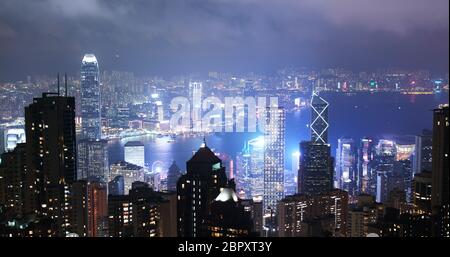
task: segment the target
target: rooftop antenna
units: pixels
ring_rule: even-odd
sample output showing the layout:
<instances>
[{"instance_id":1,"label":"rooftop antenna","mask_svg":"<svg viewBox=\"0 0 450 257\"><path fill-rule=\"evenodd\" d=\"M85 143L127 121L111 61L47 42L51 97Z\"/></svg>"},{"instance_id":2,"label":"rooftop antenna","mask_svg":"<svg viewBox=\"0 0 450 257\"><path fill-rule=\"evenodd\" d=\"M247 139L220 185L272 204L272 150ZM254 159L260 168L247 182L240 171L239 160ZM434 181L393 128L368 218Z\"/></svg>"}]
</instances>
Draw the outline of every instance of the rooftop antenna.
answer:
<instances>
[{"instance_id":1,"label":"rooftop antenna","mask_svg":"<svg viewBox=\"0 0 450 257\"><path fill-rule=\"evenodd\" d=\"M206 138L204 134L203 138L203 142L202 147L206 147Z\"/></svg>"},{"instance_id":2,"label":"rooftop antenna","mask_svg":"<svg viewBox=\"0 0 450 257\"><path fill-rule=\"evenodd\" d=\"M57 77L57 83L58 91L57 92L59 97L60 93L60 76L58 72Z\"/></svg>"},{"instance_id":3,"label":"rooftop antenna","mask_svg":"<svg viewBox=\"0 0 450 257\"><path fill-rule=\"evenodd\" d=\"M65 97L67 97L67 74L65 73L64 77L65 75Z\"/></svg>"}]
</instances>

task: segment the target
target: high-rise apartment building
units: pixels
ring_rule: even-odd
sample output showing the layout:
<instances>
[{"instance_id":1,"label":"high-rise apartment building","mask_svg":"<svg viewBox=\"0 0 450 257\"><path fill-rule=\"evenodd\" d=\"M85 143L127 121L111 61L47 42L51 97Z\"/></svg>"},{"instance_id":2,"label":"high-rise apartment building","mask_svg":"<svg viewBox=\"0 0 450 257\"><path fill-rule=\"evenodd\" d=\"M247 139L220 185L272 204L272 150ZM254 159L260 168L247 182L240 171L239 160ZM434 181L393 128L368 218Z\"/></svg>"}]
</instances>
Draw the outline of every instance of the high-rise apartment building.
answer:
<instances>
[{"instance_id":1,"label":"high-rise apartment building","mask_svg":"<svg viewBox=\"0 0 450 257\"><path fill-rule=\"evenodd\" d=\"M26 161L27 170L24 185L25 190L24 197L24 212L29 214L33 213L42 217L48 218L55 224L56 234L61 236L65 234L70 226L67 204L69 204L70 192L70 186L76 179L76 149L75 126L75 101L73 97L64 97L54 93L43 93L42 98L33 98L33 103L25 108L26 138L27 138L26 149L27 163Z\"/></svg>"}]
</instances>

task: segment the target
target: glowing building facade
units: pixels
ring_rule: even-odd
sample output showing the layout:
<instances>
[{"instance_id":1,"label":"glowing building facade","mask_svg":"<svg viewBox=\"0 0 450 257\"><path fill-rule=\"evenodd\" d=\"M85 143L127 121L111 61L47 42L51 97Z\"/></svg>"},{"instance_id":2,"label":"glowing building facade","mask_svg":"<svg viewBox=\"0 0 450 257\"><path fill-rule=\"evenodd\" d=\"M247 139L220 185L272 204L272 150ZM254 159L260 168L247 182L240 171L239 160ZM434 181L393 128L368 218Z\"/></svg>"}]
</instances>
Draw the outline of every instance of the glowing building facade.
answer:
<instances>
[{"instance_id":1,"label":"glowing building facade","mask_svg":"<svg viewBox=\"0 0 450 257\"><path fill-rule=\"evenodd\" d=\"M266 122L264 137L264 183L263 206L263 211L266 213L276 212L277 202L284 197L284 162L285 140L284 136L285 134L285 110L280 107L272 107L268 109L268 122Z\"/></svg>"},{"instance_id":2,"label":"glowing building facade","mask_svg":"<svg viewBox=\"0 0 450 257\"><path fill-rule=\"evenodd\" d=\"M101 97L100 92L99 69L98 63L94 54L85 54L82 60L81 71L81 107L82 129L82 138L92 140L97 140L101 139Z\"/></svg>"},{"instance_id":3,"label":"glowing building facade","mask_svg":"<svg viewBox=\"0 0 450 257\"><path fill-rule=\"evenodd\" d=\"M356 152L354 143L353 139L349 138L339 138L338 141L338 146L336 152L335 180L337 187L346 191L351 195L354 195L356 191L357 181L356 156Z\"/></svg>"},{"instance_id":4,"label":"glowing building facade","mask_svg":"<svg viewBox=\"0 0 450 257\"><path fill-rule=\"evenodd\" d=\"M314 91L312 94L311 103L311 121L310 125L311 133L311 141L315 143L328 144L328 129L329 125L328 120L328 110L329 104L324 98L320 97L318 93Z\"/></svg>"}]
</instances>

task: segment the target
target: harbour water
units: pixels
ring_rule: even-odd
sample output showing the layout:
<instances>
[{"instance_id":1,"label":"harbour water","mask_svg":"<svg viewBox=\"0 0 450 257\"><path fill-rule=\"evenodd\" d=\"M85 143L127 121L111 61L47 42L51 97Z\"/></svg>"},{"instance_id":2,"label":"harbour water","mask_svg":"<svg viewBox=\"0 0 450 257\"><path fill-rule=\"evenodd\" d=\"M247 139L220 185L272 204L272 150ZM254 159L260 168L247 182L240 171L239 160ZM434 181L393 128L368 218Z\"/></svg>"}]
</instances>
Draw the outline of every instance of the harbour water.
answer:
<instances>
[{"instance_id":1,"label":"harbour water","mask_svg":"<svg viewBox=\"0 0 450 257\"><path fill-rule=\"evenodd\" d=\"M349 95L340 93L325 93L320 95L330 103L329 112L329 142L331 146L333 156L337 145L337 140L341 137L350 137L357 140L365 136L377 138L390 138L396 135L416 135L424 128L432 129L432 110L440 104L449 103L449 95L445 92L440 94L428 95L406 95L398 93L358 93ZM151 167L159 166L165 171L174 160L181 169L185 170L186 162L200 146L203 140L202 136L185 138L177 137L173 140L148 136L111 140L108 147L110 164L124 159L123 146L128 140L139 140L145 144L145 162ZM290 169L291 157L293 152L298 151L298 145L300 141L309 139L309 130L308 125L310 117L310 108L305 108L299 111L286 113L286 148L285 157L286 169ZM258 136L258 133L216 133L206 137L207 145L215 151L226 154L234 159L237 152L241 151L245 142Z\"/></svg>"}]
</instances>

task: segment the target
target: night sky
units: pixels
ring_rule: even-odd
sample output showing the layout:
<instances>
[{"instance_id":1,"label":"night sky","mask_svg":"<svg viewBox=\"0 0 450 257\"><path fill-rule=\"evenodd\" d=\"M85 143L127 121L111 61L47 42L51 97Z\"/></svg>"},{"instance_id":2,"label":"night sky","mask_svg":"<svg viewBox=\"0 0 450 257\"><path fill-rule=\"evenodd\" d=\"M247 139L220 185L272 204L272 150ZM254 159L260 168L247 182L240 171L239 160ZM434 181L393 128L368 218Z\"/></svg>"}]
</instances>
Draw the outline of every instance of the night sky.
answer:
<instances>
[{"instance_id":1,"label":"night sky","mask_svg":"<svg viewBox=\"0 0 450 257\"><path fill-rule=\"evenodd\" d=\"M82 55L88 51L97 55L102 70L122 70L151 75L156 74L166 76L183 73L211 71L247 72L251 71L269 73L286 66L318 68L338 66L355 70L367 70L382 67L395 67L411 69L425 68L434 71L447 71L449 63L449 0L230 0L191 1L171 0L149 0L145 1L117 0L0 0L0 81L24 79L26 75L53 74L58 71L76 74L79 69Z\"/></svg>"}]
</instances>

